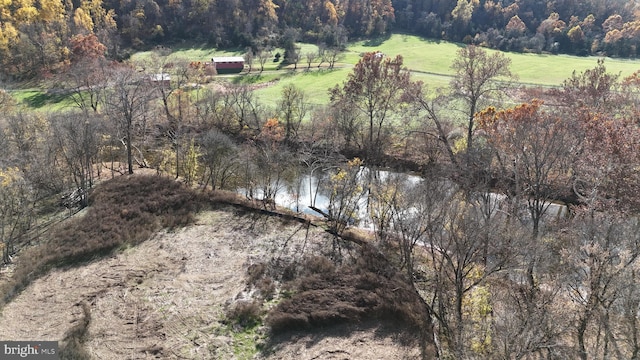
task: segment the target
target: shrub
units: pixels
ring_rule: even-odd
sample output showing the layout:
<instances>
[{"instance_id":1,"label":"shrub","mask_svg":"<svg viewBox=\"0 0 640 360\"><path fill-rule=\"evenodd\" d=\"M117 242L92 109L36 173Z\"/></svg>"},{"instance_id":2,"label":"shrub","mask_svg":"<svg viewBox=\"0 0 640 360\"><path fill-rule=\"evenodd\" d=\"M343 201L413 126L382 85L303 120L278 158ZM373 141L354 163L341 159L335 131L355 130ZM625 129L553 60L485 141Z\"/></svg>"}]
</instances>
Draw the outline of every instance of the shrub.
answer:
<instances>
[{"instance_id":1,"label":"shrub","mask_svg":"<svg viewBox=\"0 0 640 360\"><path fill-rule=\"evenodd\" d=\"M268 316L267 320L267 324L271 329L272 333L282 333L287 331L308 329L312 327L309 323L308 314L304 313L297 314L295 313L290 313L279 311L272 311Z\"/></svg>"},{"instance_id":2,"label":"shrub","mask_svg":"<svg viewBox=\"0 0 640 360\"><path fill-rule=\"evenodd\" d=\"M247 285L254 286L259 292L263 300L272 300L275 294L276 290L276 285L272 278L269 278L268 265L264 263L257 263L249 266L247 270L248 276Z\"/></svg>"},{"instance_id":3,"label":"shrub","mask_svg":"<svg viewBox=\"0 0 640 360\"><path fill-rule=\"evenodd\" d=\"M256 288L259 290L261 297L268 301L272 300L275 294L276 290L276 285L274 281L270 278L263 278L256 284Z\"/></svg>"},{"instance_id":4,"label":"shrub","mask_svg":"<svg viewBox=\"0 0 640 360\"><path fill-rule=\"evenodd\" d=\"M250 285L256 285L260 279L262 279L266 272L267 268L266 264L262 263L257 263L249 266L247 270L248 275L247 284Z\"/></svg>"},{"instance_id":5,"label":"shrub","mask_svg":"<svg viewBox=\"0 0 640 360\"><path fill-rule=\"evenodd\" d=\"M337 267L328 258L316 257L308 258L304 265L305 271L296 279L283 285L292 289L290 298L285 298L268 314L266 322L274 333L334 325L371 319L381 319L397 323L407 328L425 328L429 314L426 306L411 284L407 283L404 278L383 256L370 246L363 246L356 261Z\"/></svg>"},{"instance_id":6,"label":"shrub","mask_svg":"<svg viewBox=\"0 0 640 360\"><path fill-rule=\"evenodd\" d=\"M250 328L256 326L261 322L262 308L261 301L256 300L250 301L242 300L236 302L232 305L230 307L226 314L227 322L231 324L236 324L244 328Z\"/></svg>"},{"instance_id":7,"label":"shrub","mask_svg":"<svg viewBox=\"0 0 640 360\"><path fill-rule=\"evenodd\" d=\"M322 256L315 256L308 259L305 264L305 269L307 274L330 274L335 272L336 268L335 264L331 260L326 257Z\"/></svg>"},{"instance_id":8,"label":"shrub","mask_svg":"<svg viewBox=\"0 0 640 360\"><path fill-rule=\"evenodd\" d=\"M281 277L282 281L288 282L293 281L296 277L298 272L297 269L297 264L295 263L288 263L284 268L282 272Z\"/></svg>"}]
</instances>

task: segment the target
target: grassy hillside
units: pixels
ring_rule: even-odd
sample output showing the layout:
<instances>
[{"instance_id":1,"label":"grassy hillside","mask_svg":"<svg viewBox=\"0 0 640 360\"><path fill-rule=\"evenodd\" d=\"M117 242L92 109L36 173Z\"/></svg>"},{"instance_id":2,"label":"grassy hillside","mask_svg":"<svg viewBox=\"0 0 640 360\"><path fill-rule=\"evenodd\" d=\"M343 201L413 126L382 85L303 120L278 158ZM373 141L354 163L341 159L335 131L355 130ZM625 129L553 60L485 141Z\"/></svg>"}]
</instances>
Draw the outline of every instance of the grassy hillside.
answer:
<instances>
[{"instance_id":1,"label":"grassy hillside","mask_svg":"<svg viewBox=\"0 0 640 360\"><path fill-rule=\"evenodd\" d=\"M298 347L306 344L305 353L327 360L331 352L350 353L356 358L369 358L381 354L388 359L419 358L421 351L432 349L429 339L415 336L423 328L425 335L432 332L426 307L410 284L406 283L396 266L355 233L349 231L349 241L338 240L324 230L321 222L262 211L228 193L203 194L164 177L136 175L116 177L97 186L86 210L43 235L44 241L21 252L11 273L0 273L0 339L16 340L33 338L60 341L61 359L188 358L221 359L299 359ZM297 340L308 332L317 345ZM336 246L341 247L340 258L336 256Z\"/></svg>"},{"instance_id":2,"label":"grassy hillside","mask_svg":"<svg viewBox=\"0 0 640 360\"><path fill-rule=\"evenodd\" d=\"M292 65L275 73L279 64L268 61L265 65L265 72L258 76L259 64L255 60L253 75L248 82L246 79L238 81L254 83L275 81L275 85L257 89L257 94L266 105L275 106L283 88L291 83L305 91L309 103L318 104L326 104L329 100L328 89L344 81L362 53L372 51L381 51L389 56L402 55L406 67L412 70L414 80L421 80L432 88L441 88L447 86L453 73L450 66L462 44L426 39L411 35L395 34L388 38L355 42L349 45L334 70L317 69L317 63L313 64L310 71L306 71L307 65L303 55L309 52L317 52L317 46L309 44L301 44L302 57L296 73L292 73ZM521 83L529 85L558 86L575 71L579 72L595 67L598 58L560 55L505 53L512 61L512 71L517 74ZM243 51L220 51L204 48L176 49L170 56L195 61L205 61L214 56L241 56ZM605 63L610 72L627 76L640 69L640 61L608 58ZM131 57L138 61L151 59L153 52L140 52ZM283 53L282 49L275 49L274 53L278 52Z\"/></svg>"}]
</instances>

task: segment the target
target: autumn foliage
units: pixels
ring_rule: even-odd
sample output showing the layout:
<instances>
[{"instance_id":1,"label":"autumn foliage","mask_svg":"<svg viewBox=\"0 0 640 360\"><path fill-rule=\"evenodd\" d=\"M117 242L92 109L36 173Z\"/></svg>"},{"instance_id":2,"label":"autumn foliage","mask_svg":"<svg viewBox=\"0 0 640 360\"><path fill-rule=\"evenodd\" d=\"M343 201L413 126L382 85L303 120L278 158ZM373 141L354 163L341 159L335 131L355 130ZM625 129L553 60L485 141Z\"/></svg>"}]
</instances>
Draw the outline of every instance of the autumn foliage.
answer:
<instances>
[{"instance_id":1,"label":"autumn foliage","mask_svg":"<svg viewBox=\"0 0 640 360\"><path fill-rule=\"evenodd\" d=\"M640 200L637 196L640 192L640 151L640 131L637 123L633 119L613 117L602 114L592 114L585 124L585 152L584 157L580 163L581 184L580 191L585 200L597 208L609 208L613 207L622 210L640 211Z\"/></svg>"},{"instance_id":2,"label":"autumn foliage","mask_svg":"<svg viewBox=\"0 0 640 360\"><path fill-rule=\"evenodd\" d=\"M83 59L92 60L104 57L106 51L106 47L100 42L95 34L84 35L80 34L73 37L72 36L71 43L72 58L75 62Z\"/></svg>"},{"instance_id":3,"label":"autumn foliage","mask_svg":"<svg viewBox=\"0 0 640 360\"><path fill-rule=\"evenodd\" d=\"M271 143L279 143L283 141L285 137L285 131L283 125L279 122L277 118L271 118L266 121L262 127L260 134L260 139L266 142Z\"/></svg>"}]
</instances>

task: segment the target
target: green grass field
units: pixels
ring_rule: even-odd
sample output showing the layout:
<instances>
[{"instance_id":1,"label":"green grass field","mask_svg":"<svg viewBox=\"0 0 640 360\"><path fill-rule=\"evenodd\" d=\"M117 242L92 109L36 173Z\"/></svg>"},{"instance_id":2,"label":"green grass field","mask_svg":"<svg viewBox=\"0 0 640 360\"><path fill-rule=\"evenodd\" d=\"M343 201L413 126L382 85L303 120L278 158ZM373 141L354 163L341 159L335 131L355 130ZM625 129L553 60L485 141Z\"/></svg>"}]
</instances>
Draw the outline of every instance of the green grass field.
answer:
<instances>
[{"instance_id":1,"label":"green grass field","mask_svg":"<svg viewBox=\"0 0 640 360\"><path fill-rule=\"evenodd\" d=\"M11 96L15 98L18 103L26 105L30 109L46 111L54 110L62 110L76 105L69 95L55 94L51 94L39 89L21 89L10 91Z\"/></svg>"},{"instance_id":2,"label":"green grass field","mask_svg":"<svg viewBox=\"0 0 640 360\"><path fill-rule=\"evenodd\" d=\"M353 66L364 52L379 51L391 57L402 55L404 59L404 65L413 72L412 80L422 80L430 89L447 87L453 74L450 66L458 50L464 45L449 42L424 39L411 35L395 34L387 38L361 41L350 44L332 70L326 69L326 62L320 70L315 62L308 71L305 54L317 52L317 46L310 44L301 44L301 57L297 71L293 71L293 66L282 68L270 58L265 65L264 72L260 74L260 66L256 58L251 73L221 77L222 80L238 83L253 84L272 83L268 86L256 90L256 94L265 105L273 107L277 103L283 88L291 83L304 91L309 103L321 105L329 102L328 90L346 79ZM516 74L523 85L558 86L573 73L596 67L598 57L581 57L561 55L505 53L512 61L512 72ZM139 52L132 56L133 61L161 64L177 59L183 59L189 61L206 61L215 56L241 56L244 51L240 49L234 50L220 50L198 46L175 48L169 55L164 57L153 51ZM14 91L14 96L32 108L41 108L47 104L57 108L70 103L64 99L48 95L38 90ZM607 58L604 63L609 72L625 77L640 69L640 60L616 59ZM273 53L284 53L282 49L275 49Z\"/></svg>"},{"instance_id":3,"label":"green grass field","mask_svg":"<svg viewBox=\"0 0 640 360\"><path fill-rule=\"evenodd\" d=\"M196 47L189 47L172 49L172 52L167 56L162 55L156 51L151 51L137 52L131 56L131 60L137 62L152 62L160 59L165 60L168 58L185 59L192 61L210 61L211 57L222 56L242 56L244 52L241 50L233 51L235 50L219 50L214 48L200 47L194 46Z\"/></svg>"},{"instance_id":4,"label":"green grass field","mask_svg":"<svg viewBox=\"0 0 640 360\"><path fill-rule=\"evenodd\" d=\"M301 72L301 76L289 77L272 86L257 91L258 96L268 104L276 100L285 85L293 84L305 91L311 103L324 105L329 100L328 89L345 80L351 68L358 60L362 53L372 51L380 51L391 57L402 54L405 66L413 72L412 79L421 80L431 88L442 88L448 85L453 74L450 66L462 44L424 39L410 35L396 34L380 41L367 40L351 44L335 70L310 73ZM518 81L526 85L558 86L575 71L579 72L596 67L599 57L583 57L559 55L505 53L512 61L512 72L518 76ZM607 58L604 63L609 72L625 77L640 69L640 60L615 59Z\"/></svg>"},{"instance_id":5,"label":"green grass field","mask_svg":"<svg viewBox=\"0 0 640 360\"><path fill-rule=\"evenodd\" d=\"M353 44L348 48L349 52L359 52L380 50L389 56L402 55L406 66L413 71L424 72L445 75L453 75L450 66L452 61L456 56L456 52L463 45L447 42L422 39L415 36L396 34L374 47L366 41ZM598 57L582 57L563 55L505 53L512 61L512 71L519 76L519 81L526 84L553 86L559 85L575 71L580 72L595 67L597 63ZM621 73L622 77L627 76L640 69L640 60L615 59L607 58L604 63L610 73ZM494 50L487 50L491 53L497 52Z\"/></svg>"}]
</instances>

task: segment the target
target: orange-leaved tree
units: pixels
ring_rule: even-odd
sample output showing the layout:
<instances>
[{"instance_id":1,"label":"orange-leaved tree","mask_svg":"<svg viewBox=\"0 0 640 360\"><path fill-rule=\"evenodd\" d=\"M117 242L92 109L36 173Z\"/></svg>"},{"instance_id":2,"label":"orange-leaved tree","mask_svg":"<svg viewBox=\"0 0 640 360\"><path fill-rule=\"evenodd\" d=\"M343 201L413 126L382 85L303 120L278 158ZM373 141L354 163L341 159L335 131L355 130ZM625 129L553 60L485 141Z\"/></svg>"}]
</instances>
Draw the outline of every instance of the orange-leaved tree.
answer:
<instances>
[{"instance_id":1,"label":"orange-leaved tree","mask_svg":"<svg viewBox=\"0 0 640 360\"><path fill-rule=\"evenodd\" d=\"M536 247L541 230L541 221L549 208L551 202L563 196L566 191L571 188L573 169L576 160L582 151L583 136L577 123L560 117L543 109L543 102L534 99L531 103L524 103L513 108L499 111L491 106L478 114L479 126L486 132L488 143L493 147L499 174L506 185L506 193L513 201L514 205L526 203L527 214L513 214L528 217L527 222L531 221L532 248L528 271L530 286L535 287L533 273L536 260Z\"/></svg>"},{"instance_id":2,"label":"orange-leaved tree","mask_svg":"<svg viewBox=\"0 0 640 360\"><path fill-rule=\"evenodd\" d=\"M549 202L563 196L565 191L570 188L572 171L577 157L581 154L583 138L579 124L543 110L541 100L534 100L530 103L525 103L512 108L498 111L493 107L489 107L478 114L478 123L481 129L485 131L488 142L495 152L499 173L504 176L508 187L508 195L526 201L529 214L533 222L533 235L537 236L541 219L548 207Z\"/></svg>"},{"instance_id":3,"label":"orange-leaved tree","mask_svg":"<svg viewBox=\"0 0 640 360\"><path fill-rule=\"evenodd\" d=\"M347 105L358 110L367 119L368 129L365 147L366 155L369 159L375 159L383 154L390 120L403 103L409 102L410 96L407 92L414 88L410 79L410 73L403 65L403 58L399 55L392 59L379 52L365 53L349 75L346 82L331 89L329 93L333 107Z\"/></svg>"},{"instance_id":4,"label":"orange-leaved tree","mask_svg":"<svg viewBox=\"0 0 640 360\"><path fill-rule=\"evenodd\" d=\"M511 59L500 53L489 54L481 48L474 46L469 46L459 50L451 66L456 75L451 82L451 88L456 96L460 98L466 103L465 114L467 118L467 130L466 149L467 155L471 155L473 149L474 121L476 112L480 109L483 101L490 97L494 97L507 89L509 83L497 80L507 80L514 79L515 75L510 72Z\"/></svg>"}]
</instances>

